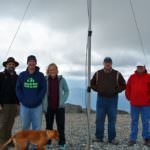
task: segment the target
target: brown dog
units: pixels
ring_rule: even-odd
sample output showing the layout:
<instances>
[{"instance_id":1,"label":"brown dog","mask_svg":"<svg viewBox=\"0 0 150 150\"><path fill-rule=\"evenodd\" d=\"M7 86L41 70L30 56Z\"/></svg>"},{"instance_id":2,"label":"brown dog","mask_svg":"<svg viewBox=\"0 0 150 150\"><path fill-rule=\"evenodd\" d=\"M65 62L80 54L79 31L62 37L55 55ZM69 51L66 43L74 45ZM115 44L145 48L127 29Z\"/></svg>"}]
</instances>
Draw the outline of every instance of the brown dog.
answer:
<instances>
[{"instance_id":1,"label":"brown dog","mask_svg":"<svg viewBox=\"0 0 150 150\"><path fill-rule=\"evenodd\" d=\"M18 150L20 147L20 150L25 150L26 146L28 143L32 144L37 145L37 150L42 150L42 148L46 149L45 145L46 145L49 139L54 139L59 140L59 135L58 131L54 130L37 131L33 130L23 130L25 131L20 131L18 132L13 136L3 145L2 146L0 149L1 150L3 150L9 143L13 142L15 146L15 149Z\"/></svg>"}]
</instances>

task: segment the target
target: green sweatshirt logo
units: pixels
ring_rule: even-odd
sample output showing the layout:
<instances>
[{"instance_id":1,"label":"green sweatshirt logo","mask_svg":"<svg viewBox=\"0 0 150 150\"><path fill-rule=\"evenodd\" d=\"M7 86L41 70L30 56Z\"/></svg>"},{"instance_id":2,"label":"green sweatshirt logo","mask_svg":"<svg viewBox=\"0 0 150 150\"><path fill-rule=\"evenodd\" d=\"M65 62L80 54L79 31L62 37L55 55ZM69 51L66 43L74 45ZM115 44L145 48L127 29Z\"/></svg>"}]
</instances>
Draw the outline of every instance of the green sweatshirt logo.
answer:
<instances>
[{"instance_id":1,"label":"green sweatshirt logo","mask_svg":"<svg viewBox=\"0 0 150 150\"><path fill-rule=\"evenodd\" d=\"M38 88L38 83L32 78L27 79L24 83L24 87L27 88Z\"/></svg>"}]
</instances>

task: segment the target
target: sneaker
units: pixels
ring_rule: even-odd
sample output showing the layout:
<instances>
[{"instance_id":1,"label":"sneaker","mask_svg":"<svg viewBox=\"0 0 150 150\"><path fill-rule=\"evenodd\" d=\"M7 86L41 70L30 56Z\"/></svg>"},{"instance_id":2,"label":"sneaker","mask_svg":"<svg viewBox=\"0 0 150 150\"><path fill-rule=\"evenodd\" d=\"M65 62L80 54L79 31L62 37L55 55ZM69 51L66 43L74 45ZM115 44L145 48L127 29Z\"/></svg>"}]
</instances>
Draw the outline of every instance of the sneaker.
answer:
<instances>
[{"instance_id":1,"label":"sneaker","mask_svg":"<svg viewBox=\"0 0 150 150\"><path fill-rule=\"evenodd\" d=\"M103 142L103 140L95 137L96 138L91 141L93 142Z\"/></svg>"},{"instance_id":2,"label":"sneaker","mask_svg":"<svg viewBox=\"0 0 150 150\"><path fill-rule=\"evenodd\" d=\"M132 141L132 140L128 142L128 146L134 146L136 143L136 141Z\"/></svg>"},{"instance_id":3,"label":"sneaker","mask_svg":"<svg viewBox=\"0 0 150 150\"><path fill-rule=\"evenodd\" d=\"M113 139L113 140L108 143L110 143L114 145L118 145L119 143L119 141L115 139Z\"/></svg>"},{"instance_id":4,"label":"sneaker","mask_svg":"<svg viewBox=\"0 0 150 150\"><path fill-rule=\"evenodd\" d=\"M145 139L144 144L146 146L150 147L150 139Z\"/></svg>"},{"instance_id":5,"label":"sneaker","mask_svg":"<svg viewBox=\"0 0 150 150\"><path fill-rule=\"evenodd\" d=\"M59 150L66 150L66 145L60 145Z\"/></svg>"},{"instance_id":6,"label":"sneaker","mask_svg":"<svg viewBox=\"0 0 150 150\"><path fill-rule=\"evenodd\" d=\"M46 149L50 149L54 147L50 144L46 144Z\"/></svg>"}]
</instances>

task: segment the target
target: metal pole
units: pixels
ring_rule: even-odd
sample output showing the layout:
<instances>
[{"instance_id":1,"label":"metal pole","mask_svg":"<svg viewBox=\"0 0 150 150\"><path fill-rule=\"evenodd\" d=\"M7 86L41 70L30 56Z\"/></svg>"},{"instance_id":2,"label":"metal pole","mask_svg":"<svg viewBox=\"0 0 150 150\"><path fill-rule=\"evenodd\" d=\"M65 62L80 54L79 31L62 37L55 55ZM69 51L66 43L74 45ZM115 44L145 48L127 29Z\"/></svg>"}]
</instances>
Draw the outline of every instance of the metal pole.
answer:
<instances>
[{"instance_id":1,"label":"metal pole","mask_svg":"<svg viewBox=\"0 0 150 150\"><path fill-rule=\"evenodd\" d=\"M91 105L91 96L90 92L87 92L87 110L88 124L88 135L87 148L85 149L90 150L91 141L91 137L90 133L91 135L90 130L90 119ZM89 37L89 42L88 57L88 86L90 87L91 72L91 37Z\"/></svg>"},{"instance_id":2,"label":"metal pole","mask_svg":"<svg viewBox=\"0 0 150 150\"><path fill-rule=\"evenodd\" d=\"M91 43L92 31L91 26L92 14L92 10L91 12L92 8L92 4L91 0L87 0L88 11L89 25L88 32L87 51L88 51L87 54L88 55L87 58L88 64L87 62L88 66L88 79L87 77L88 81L88 87L90 87L91 73ZM86 101L87 99L87 112L88 128L88 138L86 150L90 150L91 141L90 126L90 118L91 102L91 96L90 92L87 92Z\"/></svg>"}]
</instances>

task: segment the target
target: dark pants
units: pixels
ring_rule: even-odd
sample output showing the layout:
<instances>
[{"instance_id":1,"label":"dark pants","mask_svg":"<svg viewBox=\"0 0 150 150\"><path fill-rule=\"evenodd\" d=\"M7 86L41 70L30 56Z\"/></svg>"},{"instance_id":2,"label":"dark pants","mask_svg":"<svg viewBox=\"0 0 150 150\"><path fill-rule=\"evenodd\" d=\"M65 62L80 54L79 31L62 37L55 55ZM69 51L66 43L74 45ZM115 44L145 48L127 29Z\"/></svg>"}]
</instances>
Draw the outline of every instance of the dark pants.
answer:
<instances>
[{"instance_id":1,"label":"dark pants","mask_svg":"<svg viewBox=\"0 0 150 150\"><path fill-rule=\"evenodd\" d=\"M116 136L116 127L115 129L116 124L117 112L118 96L110 98L106 98L98 95L97 99L96 114L96 136L98 139L103 140L104 136L104 127L106 115L108 116L108 141L111 142Z\"/></svg>"},{"instance_id":2,"label":"dark pants","mask_svg":"<svg viewBox=\"0 0 150 150\"><path fill-rule=\"evenodd\" d=\"M60 139L59 141L59 145L64 145L65 143L65 109L63 108L59 108L55 110L53 110L49 107L48 106L48 110L45 116L46 118L46 129L49 130L53 130L54 119L56 116L56 120L57 128L59 132ZM51 142L50 140L49 142Z\"/></svg>"},{"instance_id":3,"label":"dark pants","mask_svg":"<svg viewBox=\"0 0 150 150\"><path fill-rule=\"evenodd\" d=\"M7 141L11 136L11 133L15 119L17 113L17 109L16 104L5 104L3 105L3 109L4 110L0 111L0 145Z\"/></svg>"}]
</instances>

